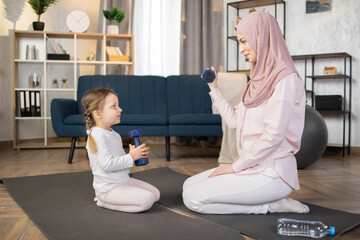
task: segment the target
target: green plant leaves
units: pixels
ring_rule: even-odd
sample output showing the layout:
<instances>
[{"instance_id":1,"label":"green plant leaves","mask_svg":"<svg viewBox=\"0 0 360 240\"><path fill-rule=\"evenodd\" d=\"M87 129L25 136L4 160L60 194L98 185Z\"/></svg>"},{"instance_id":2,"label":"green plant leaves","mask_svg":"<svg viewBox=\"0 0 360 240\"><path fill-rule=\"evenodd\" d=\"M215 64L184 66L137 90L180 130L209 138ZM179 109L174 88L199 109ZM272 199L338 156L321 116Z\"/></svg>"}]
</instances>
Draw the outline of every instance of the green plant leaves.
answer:
<instances>
[{"instance_id":1,"label":"green plant leaves","mask_svg":"<svg viewBox=\"0 0 360 240\"><path fill-rule=\"evenodd\" d=\"M122 9L118 9L114 7L113 7L111 11L105 10L103 10L103 14L106 19L112 22L113 21L117 21L115 22L121 23L125 16L125 14L123 10Z\"/></svg>"},{"instance_id":2,"label":"green plant leaves","mask_svg":"<svg viewBox=\"0 0 360 240\"><path fill-rule=\"evenodd\" d=\"M40 21L40 15L44 13L50 5L54 4L59 0L28 0L28 2L31 6L34 11L38 16L38 21Z\"/></svg>"}]
</instances>

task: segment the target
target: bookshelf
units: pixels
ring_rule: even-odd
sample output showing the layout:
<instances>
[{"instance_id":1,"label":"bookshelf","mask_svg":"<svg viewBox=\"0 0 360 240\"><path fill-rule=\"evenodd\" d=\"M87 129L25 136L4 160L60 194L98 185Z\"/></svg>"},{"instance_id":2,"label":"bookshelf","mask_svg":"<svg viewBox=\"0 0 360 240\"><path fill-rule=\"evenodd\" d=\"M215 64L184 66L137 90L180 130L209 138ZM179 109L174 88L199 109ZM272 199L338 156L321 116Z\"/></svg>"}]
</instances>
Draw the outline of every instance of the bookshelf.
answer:
<instances>
[{"instance_id":1,"label":"bookshelf","mask_svg":"<svg viewBox=\"0 0 360 240\"><path fill-rule=\"evenodd\" d=\"M134 68L134 35L119 34L83 33L13 30L12 35L12 77L13 87L12 91L13 129L13 146L15 149L28 148L55 148L70 147L70 139L65 139L57 138L52 129L50 110L50 103L53 98L67 98L76 100L77 90L77 81L80 75L107 74L116 66L120 66L126 69L127 74L133 74ZM40 94L40 116L22 116L19 107L19 100L18 93L35 91ZM49 43L52 39L58 42L67 52L70 56L70 60L48 60L47 54L53 52ZM113 59L110 59L106 52L106 46L110 46L115 42L125 42L128 47L121 50L124 55L129 57ZM40 77L40 85L34 88L29 83L29 77L35 73ZM27 48L31 49L35 47L36 57L32 59L27 58ZM58 81L59 88L53 88L52 83L55 77ZM67 87L63 89L61 79L67 79ZM92 60L87 60L90 53L95 55Z\"/></svg>"}]
</instances>

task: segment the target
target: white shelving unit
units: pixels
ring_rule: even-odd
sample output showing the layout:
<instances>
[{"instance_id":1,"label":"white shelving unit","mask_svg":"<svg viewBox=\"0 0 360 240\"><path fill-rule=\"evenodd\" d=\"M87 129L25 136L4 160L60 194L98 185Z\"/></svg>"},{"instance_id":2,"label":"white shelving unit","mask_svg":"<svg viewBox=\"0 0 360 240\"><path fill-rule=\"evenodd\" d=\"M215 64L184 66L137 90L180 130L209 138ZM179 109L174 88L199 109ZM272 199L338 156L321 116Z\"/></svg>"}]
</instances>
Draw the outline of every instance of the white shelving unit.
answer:
<instances>
[{"instance_id":1,"label":"white shelving unit","mask_svg":"<svg viewBox=\"0 0 360 240\"><path fill-rule=\"evenodd\" d=\"M126 67L127 74L133 74L134 68L134 35L118 34L82 33L58 32L32 31L23 31L15 30L12 34L12 70L13 92L12 106L13 108L13 147L17 149L26 148L47 148L66 147L70 146L70 141L61 142L61 140L50 141L50 139L56 139L51 126L50 105L52 99L58 97L76 99L77 91L77 81L80 75L107 74L109 67L118 66ZM41 116L33 117L23 117L17 115L17 107L16 92L21 91L39 91L41 98ZM124 54L130 57L130 62L111 62L107 60L106 47L110 42L121 41L128 43L128 49L121 49ZM61 44L70 56L70 60L47 60L47 54L52 52L47 42L53 39ZM41 75L40 88L30 88L28 80L28 76L34 73ZM36 52L37 58L32 60L26 60L26 46L36 46ZM60 84L62 78L68 79L68 88L61 88L61 83L59 88L52 88L52 81L55 77ZM95 60L87 62L86 58L90 51L95 54L101 52L100 56L95 56ZM99 47L100 51L95 51Z\"/></svg>"}]
</instances>

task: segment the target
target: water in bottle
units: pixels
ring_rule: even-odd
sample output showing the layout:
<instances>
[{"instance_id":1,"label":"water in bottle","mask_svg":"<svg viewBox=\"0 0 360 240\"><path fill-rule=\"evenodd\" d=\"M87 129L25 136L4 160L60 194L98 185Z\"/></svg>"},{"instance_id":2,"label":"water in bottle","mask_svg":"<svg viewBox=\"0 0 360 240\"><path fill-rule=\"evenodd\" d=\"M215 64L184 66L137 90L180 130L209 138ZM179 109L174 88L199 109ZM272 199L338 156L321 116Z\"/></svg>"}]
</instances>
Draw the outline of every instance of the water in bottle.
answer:
<instances>
[{"instance_id":1,"label":"water in bottle","mask_svg":"<svg viewBox=\"0 0 360 240\"><path fill-rule=\"evenodd\" d=\"M311 221L299 220L284 218L280 218L277 222L277 233L281 235L290 236L301 236L315 238L320 238L324 237L328 235L335 235L335 227L329 227L318 221Z\"/></svg>"}]
</instances>

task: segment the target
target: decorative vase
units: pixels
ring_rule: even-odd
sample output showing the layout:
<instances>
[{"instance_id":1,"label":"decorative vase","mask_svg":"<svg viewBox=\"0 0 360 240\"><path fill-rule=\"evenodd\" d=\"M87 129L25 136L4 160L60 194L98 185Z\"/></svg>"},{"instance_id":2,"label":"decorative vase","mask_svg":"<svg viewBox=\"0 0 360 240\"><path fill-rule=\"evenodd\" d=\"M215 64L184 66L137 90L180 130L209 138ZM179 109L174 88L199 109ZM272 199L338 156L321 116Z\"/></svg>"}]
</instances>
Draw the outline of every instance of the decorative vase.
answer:
<instances>
[{"instance_id":1,"label":"decorative vase","mask_svg":"<svg viewBox=\"0 0 360 240\"><path fill-rule=\"evenodd\" d=\"M29 81L29 87L32 88L39 88L40 86L40 75L36 73L32 73L34 74L29 75L28 79Z\"/></svg>"},{"instance_id":2,"label":"decorative vase","mask_svg":"<svg viewBox=\"0 0 360 240\"><path fill-rule=\"evenodd\" d=\"M36 31L43 31L44 29L45 23L43 22L42 22L37 21L33 22L33 29Z\"/></svg>"},{"instance_id":3,"label":"decorative vase","mask_svg":"<svg viewBox=\"0 0 360 240\"><path fill-rule=\"evenodd\" d=\"M119 29L118 25L108 25L107 28L107 33L110 34L119 34Z\"/></svg>"}]
</instances>

